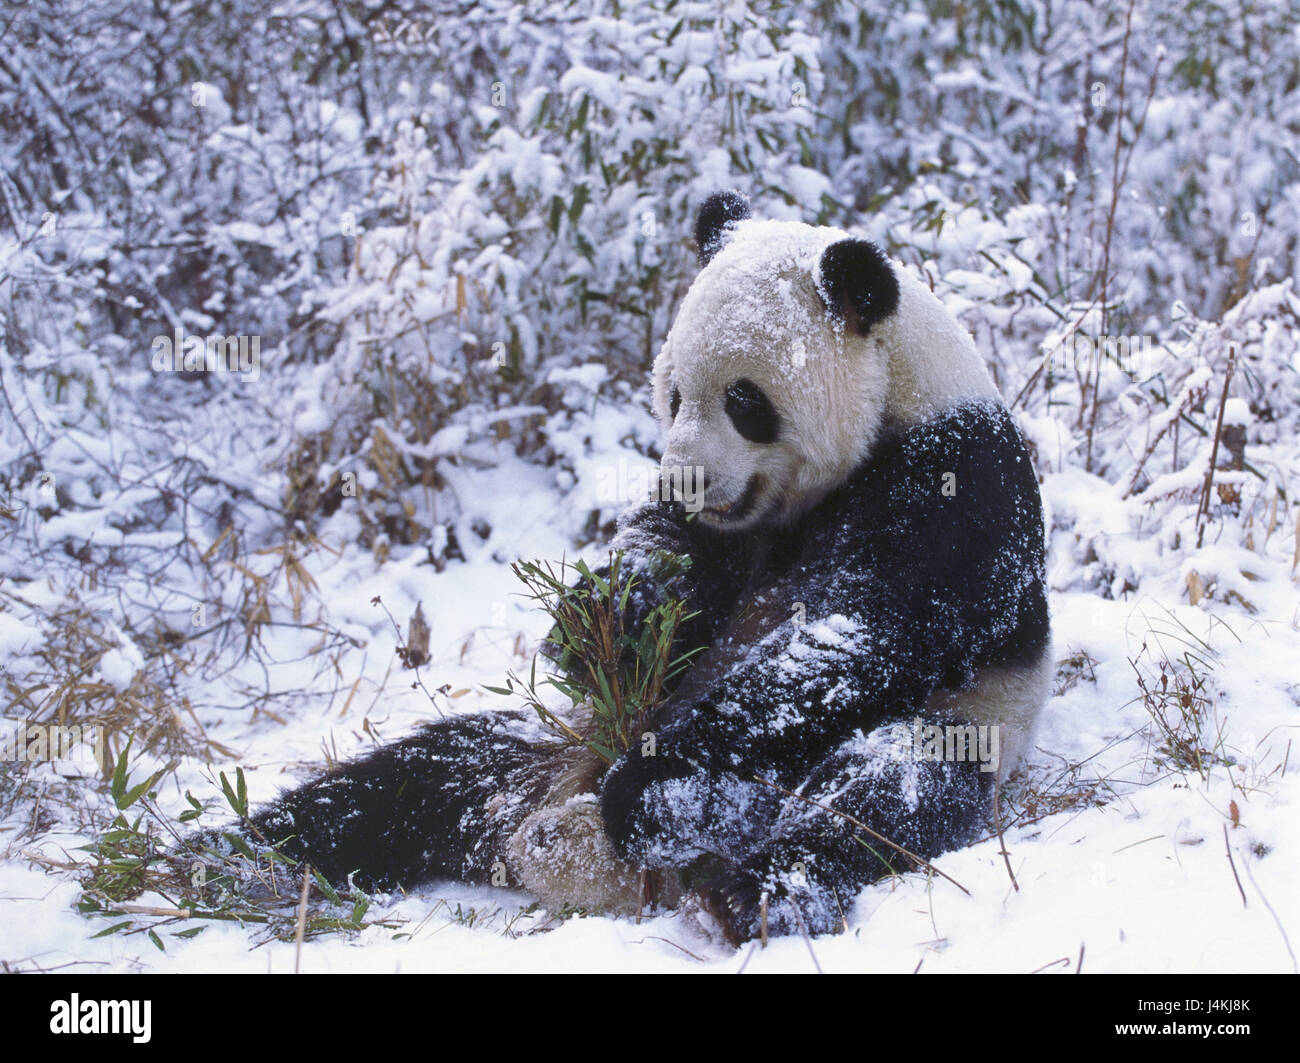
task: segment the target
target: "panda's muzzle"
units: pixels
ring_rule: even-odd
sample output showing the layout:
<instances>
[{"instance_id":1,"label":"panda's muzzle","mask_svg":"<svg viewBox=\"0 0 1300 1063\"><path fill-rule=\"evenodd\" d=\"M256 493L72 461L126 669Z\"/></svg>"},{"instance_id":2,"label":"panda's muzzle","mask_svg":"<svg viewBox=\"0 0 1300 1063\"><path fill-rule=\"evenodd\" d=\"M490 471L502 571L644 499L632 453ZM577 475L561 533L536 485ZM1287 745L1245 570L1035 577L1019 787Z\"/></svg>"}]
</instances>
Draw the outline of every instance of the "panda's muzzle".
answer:
<instances>
[{"instance_id":1,"label":"panda's muzzle","mask_svg":"<svg viewBox=\"0 0 1300 1063\"><path fill-rule=\"evenodd\" d=\"M703 507L702 514L715 523L734 523L742 521L752 515L762 491L763 477L757 473L752 475L739 499L719 505Z\"/></svg>"}]
</instances>

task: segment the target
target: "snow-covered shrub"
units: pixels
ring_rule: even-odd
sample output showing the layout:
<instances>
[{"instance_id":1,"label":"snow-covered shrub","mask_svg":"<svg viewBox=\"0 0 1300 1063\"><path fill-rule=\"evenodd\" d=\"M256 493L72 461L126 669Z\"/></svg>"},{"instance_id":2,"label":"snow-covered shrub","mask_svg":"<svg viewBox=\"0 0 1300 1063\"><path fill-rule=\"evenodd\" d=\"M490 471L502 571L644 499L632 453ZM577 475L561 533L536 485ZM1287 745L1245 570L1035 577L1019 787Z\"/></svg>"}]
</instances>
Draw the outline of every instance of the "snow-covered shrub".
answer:
<instances>
[{"instance_id":1,"label":"snow-covered shrub","mask_svg":"<svg viewBox=\"0 0 1300 1063\"><path fill-rule=\"evenodd\" d=\"M1256 830L1260 856L1286 812L1243 794L1284 786L1294 710L1300 408L1299 12L1288 0L1059 3L1046 0L801 0L713 5L693 1L227 0L179 8L90 0L27 0L0 21L0 684L13 717L109 724L154 771L175 757L247 754L280 765L315 752L316 732L254 744L262 719L286 721L338 693L344 716L365 699L404 727L430 706L412 707L377 591L406 619L423 595L431 667L464 673L434 704L472 706L471 690L520 665L535 635L509 602L471 600L520 554L598 542L654 457L658 430L645 409L647 368L696 269L688 230L698 201L721 186L744 189L760 216L831 222L866 233L921 274L972 331L1033 450L1048 512L1054 620L1062 662L1042 741L1059 765L1014 795L1030 820L1113 796L1176 807L1177 794L1146 784L1168 770L1199 775L1193 819L1218 801L1236 839ZM151 344L174 330L261 338L260 378L151 372ZM4 764L0 781L10 799L32 776ZM1101 861L1120 851L1099 829L1088 840ZM1078 857L1045 859L1079 880Z\"/></svg>"},{"instance_id":2,"label":"snow-covered shrub","mask_svg":"<svg viewBox=\"0 0 1300 1063\"><path fill-rule=\"evenodd\" d=\"M422 76L432 81L421 108L394 127L385 162L357 223L355 270L320 316L342 328L338 349L297 395L301 480L289 504L298 517L333 508L347 468L366 481L357 492L363 541L417 542L456 511L454 497L423 504L441 485L438 463L459 460L483 437L504 440L548 463L572 460L549 441L574 425L553 373L571 367L604 366L606 396L627 380L639 387L695 268L688 238L693 209L709 191L735 185L795 217L820 213L830 183L812 168L812 100L821 89L817 44L793 5L711 7L645 2L624 5L614 20L597 8L547 2L518 5L498 1L478 6L474 18L431 23L421 40Z\"/></svg>"}]
</instances>

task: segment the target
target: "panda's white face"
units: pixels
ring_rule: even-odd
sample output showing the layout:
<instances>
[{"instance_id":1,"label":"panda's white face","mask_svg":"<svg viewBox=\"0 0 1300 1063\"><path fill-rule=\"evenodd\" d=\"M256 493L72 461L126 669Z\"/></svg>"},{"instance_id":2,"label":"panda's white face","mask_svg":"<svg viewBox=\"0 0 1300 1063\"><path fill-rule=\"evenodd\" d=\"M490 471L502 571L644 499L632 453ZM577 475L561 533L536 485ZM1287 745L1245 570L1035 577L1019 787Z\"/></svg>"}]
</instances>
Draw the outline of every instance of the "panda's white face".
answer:
<instances>
[{"instance_id":1,"label":"panda's white face","mask_svg":"<svg viewBox=\"0 0 1300 1063\"><path fill-rule=\"evenodd\" d=\"M694 486L702 520L720 529L739 530L796 520L846 480L870 452L885 423L914 424L960 402L998 395L969 334L922 281L889 263L877 248L840 230L797 223L745 219L705 235L712 255L690 288L654 367L654 408L667 436L661 471L669 484Z\"/></svg>"},{"instance_id":2,"label":"panda's white face","mask_svg":"<svg viewBox=\"0 0 1300 1063\"><path fill-rule=\"evenodd\" d=\"M721 529L737 530L795 519L840 484L865 455L880 426L887 383L887 359L881 357L872 338L859 336L831 317L817 289L817 267L824 248L847 235L839 231L785 222L748 221L695 279L654 367L655 410L668 435L661 467L669 483L696 483L701 520ZM698 478L680 478L680 469L703 471L703 491Z\"/></svg>"},{"instance_id":3,"label":"panda's white face","mask_svg":"<svg viewBox=\"0 0 1300 1063\"><path fill-rule=\"evenodd\" d=\"M797 455L790 447L790 420L771 398L782 390L741 364L728 371L725 358L707 372L692 372L684 366L669 378L668 445L661 465L671 481L694 485L702 519L713 525L738 529L778 517L785 508L786 486L796 479ZM680 469L693 471L681 478Z\"/></svg>"}]
</instances>

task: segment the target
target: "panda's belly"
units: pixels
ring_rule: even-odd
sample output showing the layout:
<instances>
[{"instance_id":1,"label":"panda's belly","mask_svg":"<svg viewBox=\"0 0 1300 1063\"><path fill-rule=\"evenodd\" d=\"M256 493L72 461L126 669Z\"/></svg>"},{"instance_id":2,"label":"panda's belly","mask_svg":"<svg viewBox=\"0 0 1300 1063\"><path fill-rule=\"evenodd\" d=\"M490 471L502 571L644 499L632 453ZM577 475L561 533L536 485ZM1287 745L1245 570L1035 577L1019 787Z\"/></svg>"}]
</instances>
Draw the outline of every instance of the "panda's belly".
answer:
<instances>
[{"instance_id":1,"label":"panda's belly","mask_svg":"<svg viewBox=\"0 0 1300 1063\"><path fill-rule=\"evenodd\" d=\"M1036 659L1024 664L987 666L977 671L973 685L956 690L940 689L929 696L921 712L921 720L941 721L997 728L999 776L1004 778L1021 761L1029 746L1038 714L1050 695L1053 672L1053 661L1049 646L1044 646Z\"/></svg>"}]
</instances>

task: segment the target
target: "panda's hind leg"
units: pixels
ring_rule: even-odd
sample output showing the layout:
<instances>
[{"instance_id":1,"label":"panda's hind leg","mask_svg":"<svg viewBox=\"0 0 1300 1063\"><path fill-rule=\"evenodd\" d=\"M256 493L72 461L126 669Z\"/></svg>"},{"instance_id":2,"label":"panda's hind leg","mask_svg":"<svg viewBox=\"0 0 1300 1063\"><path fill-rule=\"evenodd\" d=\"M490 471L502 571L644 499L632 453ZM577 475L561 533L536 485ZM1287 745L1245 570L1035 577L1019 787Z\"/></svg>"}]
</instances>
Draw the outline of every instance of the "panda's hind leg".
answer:
<instances>
[{"instance_id":1,"label":"panda's hind leg","mask_svg":"<svg viewBox=\"0 0 1300 1063\"><path fill-rule=\"evenodd\" d=\"M449 718L429 725L407 737L337 767L309 783L285 793L255 814L238 832L256 855L271 847L301 865L309 865L338 887L349 881L363 889L385 891L437 878L487 883L506 854L506 840L545 793L550 751L538 744L521 713L491 712ZM211 831L209 837L191 840L191 851L221 834Z\"/></svg>"}]
</instances>

